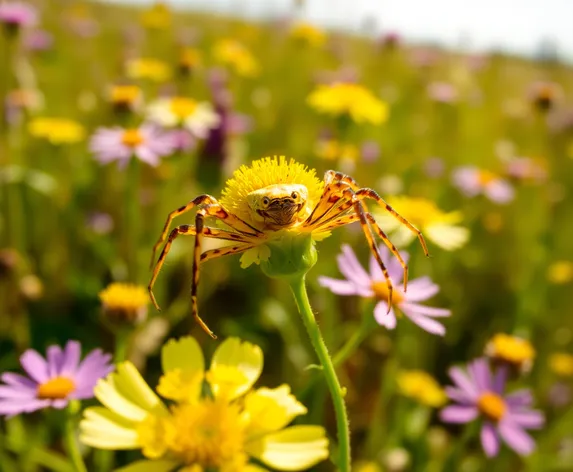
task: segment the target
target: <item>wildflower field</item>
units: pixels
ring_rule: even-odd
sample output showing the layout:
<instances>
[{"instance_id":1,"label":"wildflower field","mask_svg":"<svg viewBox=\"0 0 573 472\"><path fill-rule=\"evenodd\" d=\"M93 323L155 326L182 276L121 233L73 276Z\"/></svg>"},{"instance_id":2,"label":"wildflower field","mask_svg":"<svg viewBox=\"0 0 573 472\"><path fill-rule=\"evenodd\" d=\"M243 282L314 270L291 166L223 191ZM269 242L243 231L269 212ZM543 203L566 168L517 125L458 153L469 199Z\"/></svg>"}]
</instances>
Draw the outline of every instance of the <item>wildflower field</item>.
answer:
<instances>
[{"instance_id":1,"label":"wildflower field","mask_svg":"<svg viewBox=\"0 0 573 472\"><path fill-rule=\"evenodd\" d=\"M259 23L176 10L164 3L139 8L77 0L0 1L0 472L121 472L402 471L573 471L573 247L573 68L549 57L532 60L499 54L476 55L409 43L392 33L356 37L304 23L295 5L291 17Z\"/></svg>"}]
</instances>

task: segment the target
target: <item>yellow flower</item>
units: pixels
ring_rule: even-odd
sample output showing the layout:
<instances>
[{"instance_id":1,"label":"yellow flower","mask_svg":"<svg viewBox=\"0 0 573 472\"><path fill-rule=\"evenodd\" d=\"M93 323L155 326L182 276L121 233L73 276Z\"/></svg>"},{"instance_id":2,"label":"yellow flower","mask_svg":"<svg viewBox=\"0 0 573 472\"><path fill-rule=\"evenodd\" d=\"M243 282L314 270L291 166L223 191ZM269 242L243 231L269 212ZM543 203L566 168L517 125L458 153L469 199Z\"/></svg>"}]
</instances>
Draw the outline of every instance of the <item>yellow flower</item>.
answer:
<instances>
[{"instance_id":1,"label":"yellow flower","mask_svg":"<svg viewBox=\"0 0 573 472\"><path fill-rule=\"evenodd\" d=\"M221 64L229 67L241 76L250 77L256 76L259 71L259 65L252 53L241 43L232 39L223 39L216 43L213 50L213 56L215 61Z\"/></svg>"},{"instance_id":2,"label":"yellow flower","mask_svg":"<svg viewBox=\"0 0 573 472\"><path fill-rule=\"evenodd\" d=\"M163 2L159 1L141 14L141 22L144 27L151 29L166 29L170 27L172 20L172 15L168 5Z\"/></svg>"},{"instance_id":3,"label":"yellow flower","mask_svg":"<svg viewBox=\"0 0 573 472\"><path fill-rule=\"evenodd\" d=\"M421 231L431 241L443 249L451 251L458 249L464 245L469 238L470 233L468 229L457 225L463 218L461 212L457 211L447 213L440 209L433 201L422 198L413 198L405 196L391 196L387 201L393 208ZM405 247L415 239L415 235L409 231L388 213L376 211L376 219L384 230L393 233L393 241L395 245Z\"/></svg>"},{"instance_id":4,"label":"yellow flower","mask_svg":"<svg viewBox=\"0 0 573 472\"><path fill-rule=\"evenodd\" d=\"M294 40L302 42L314 47L319 47L323 46L326 41L326 35L324 31L308 23L301 22L294 25L291 30L290 35Z\"/></svg>"},{"instance_id":5,"label":"yellow flower","mask_svg":"<svg viewBox=\"0 0 573 472\"><path fill-rule=\"evenodd\" d=\"M433 407L439 407L445 404L447 400L447 396L442 388L434 378L425 372L418 370L405 370L400 372L397 377L398 387L402 395L413 399L422 404Z\"/></svg>"},{"instance_id":6,"label":"yellow flower","mask_svg":"<svg viewBox=\"0 0 573 472\"><path fill-rule=\"evenodd\" d=\"M29 131L32 136L45 139L56 145L77 143L83 140L85 135L85 131L82 125L75 121L69 119L44 117L31 120L28 126Z\"/></svg>"},{"instance_id":7,"label":"yellow flower","mask_svg":"<svg viewBox=\"0 0 573 472\"><path fill-rule=\"evenodd\" d=\"M573 377L573 355L565 352L558 352L551 355L549 359L549 366L553 373L563 377Z\"/></svg>"},{"instance_id":8,"label":"yellow flower","mask_svg":"<svg viewBox=\"0 0 573 472\"><path fill-rule=\"evenodd\" d=\"M217 127L220 122L220 117L209 102L199 102L191 98L177 96L169 98L160 98L151 103L148 108L148 115L151 121L159 124L164 127L184 126L195 136L201 138L206 138L210 129Z\"/></svg>"},{"instance_id":9,"label":"yellow flower","mask_svg":"<svg viewBox=\"0 0 573 472\"><path fill-rule=\"evenodd\" d=\"M141 322L147 316L147 307L150 301L148 292L145 287L137 285L124 283L112 283L99 293L99 297L102 305L104 315L109 321L136 323Z\"/></svg>"},{"instance_id":10,"label":"yellow flower","mask_svg":"<svg viewBox=\"0 0 573 472\"><path fill-rule=\"evenodd\" d=\"M185 71L189 71L201 66L202 64L202 57L200 51L194 48L186 48L182 49L179 58L179 66L181 70Z\"/></svg>"},{"instance_id":11,"label":"yellow flower","mask_svg":"<svg viewBox=\"0 0 573 472\"><path fill-rule=\"evenodd\" d=\"M376 98L372 92L357 84L351 83L335 83L328 85L320 85L308 96L307 101L309 105L319 112L334 116L349 116L355 123L365 123L380 124L386 121L388 117L388 107L386 103Z\"/></svg>"},{"instance_id":12,"label":"yellow flower","mask_svg":"<svg viewBox=\"0 0 573 472\"><path fill-rule=\"evenodd\" d=\"M553 263L549 266L547 273L547 279L553 284L565 284L571 282L573 279L573 262L564 260L560 260Z\"/></svg>"},{"instance_id":13,"label":"yellow flower","mask_svg":"<svg viewBox=\"0 0 573 472\"><path fill-rule=\"evenodd\" d=\"M109 88L108 99L115 108L119 110L131 110L137 107L142 102L142 95L141 88L135 85L115 85Z\"/></svg>"},{"instance_id":14,"label":"yellow flower","mask_svg":"<svg viewBox=\"0 0 573 472\"><path fill-rule=\"evenodd\" d=\"M317 156L323 159L332 161L339 160L344 160L357 161L359 156L359 149L353 144L342 143L331 139L329 140L322 140L317 143L315 150Z\"/></svg>"},{"instance_id":15,"label":"yellow flower","mask_svg":"<svg viewBox=\"0 0 573 472\"><path fill-rule=\"evenodd\" d=\"M214 469L223 472L262 472L267 469L248 463L251 457L274 469L295 471L307 469L328 457L328 442L324 429L319 426L286 426L296 417L307 412L306 408L291 394L288 384L273 389L252 387L262 372L263 354L259 347L234 338L226 339L215 351L209 370L205 372L205 362L199 344L190 336L178 340L171 340L162 348L162 366L164 374L157 388L159 394L171 401L169 407L152 391L131 363L125 362L117 365L117 371L99 382L95 389L95 395L104 406L87 408L80 424L80 440L89 446L105 449L140 449L146 459L124 468L126 472L135 467L156 472L167 472L175 469L197 472ZM211 393L204 395L205 381Z\"/></svg>"},{"instance_id":16,"label":"yellow flower","mask_svg":"<svg viewBox=\"0 0 573 472\"><path fill-rule=\"evenodd\" d=\"M498 333L487 343L485 351L488 356L496 360L504 362L523 370L529 370L536 353L534 348L528 340L514 336L509 335L502 333Z\"/></svg>"},{"instance_id":17,"label":"yellow flower","mask_svg":"<svg viewBox=\"0 0 573 472\"><path fill-rule=\"evenodd\" d=\"M126 67L126 72L128 77L134 79L145 79L157 82L166 82L171 76L171 71L168 65L162 61L150 58L139 58L137 59L133 59L127 62Z\"/></svg>"}]
</instances>

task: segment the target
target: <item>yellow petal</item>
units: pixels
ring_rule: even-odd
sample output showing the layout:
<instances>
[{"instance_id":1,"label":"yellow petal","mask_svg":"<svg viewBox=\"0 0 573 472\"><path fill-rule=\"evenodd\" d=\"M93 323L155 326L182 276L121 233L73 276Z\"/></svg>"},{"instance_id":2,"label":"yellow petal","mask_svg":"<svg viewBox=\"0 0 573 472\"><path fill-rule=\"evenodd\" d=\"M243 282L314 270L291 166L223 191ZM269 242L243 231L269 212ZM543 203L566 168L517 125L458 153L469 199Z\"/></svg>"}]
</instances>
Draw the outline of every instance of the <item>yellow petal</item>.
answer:
<instances>
[{"instance_id":1,"label":"yellow petal","mask_svg":"<svg viewBox=\"0 0 573 472\"><path fill-rule=\"evenodd\" d=\"M283 385L274 389L262 388L247 394L244 401L244 410L249 413L251 420L247 432L249 436L254 437L274 431L278 431L286 426L298 415L306 414L307 410L290 392L290 387L287 385Z\"/></svg>"},{"instance_id":2,"label":"yellow petal","mask_svg":"<svg viewBox=\"0 0 573 472\"><path fill-rule=\"evenodd\" d=\"M176 369L195 371L204 371L205 367L204 359L202 351L196 340L190 336L186 336L177 340L171 339L163 346L161 354L162 367L164 372Z\"/></svg>"},{"instance_id":3,"label":"yellow petal","mask_svg":"<svg viewBox=\"0 0 573 472\"><path fill-rule=\"evenodd\" d=\"M241 268L245 269L254 263L259 265L261 261L265 261L269 259L270 255L270 248L266 245L260 245L244 252L240 259Z\"/></svg>"},{"instance_id":4,"label":"yellow petal","mask_svg":"<svg viewBox=\"0 0 573 472\"><path fill-rule=\"evenodd\" d=\"M98 448L105 449L135 449L139 447L134 423L127 420L121 416L103 407L93 407L84 410L84 418L80 423L80 441L87 445Z\"/></svg>"},{"instance_id":5,"label":"yellow petal","mask_svg":"<svg viewBox=\"0 0 573 472\"><path fill-rule=\"evenodd\" d=\"M212 360L210 372L214 374L209 380L215 394L224 386L215 380L220 377L217 372L237 370L242 375L233 377L236 379L240 379L240 383L236 385L232 398L239 396L247 392L260 376L263 366L263 353L260 347L247 342L243 342L237 338L229 338L219 345L215 352Z\"/></svg>"},{"instance_id":6,"label":"yellow petal","mask_svg":"<svg viewBox=\"0 0 573 472\"><path fill-rule=\"evenodd\" d=\"M424 229L424 233L427 237L427 238L440 247L446 250L451 251L458 249L464 245L469 240L470 232L466 227L453 226L445 224L433 224L428 226Z\"/></svg>"},{"instance_id":7,"label":"yellow petal","mask_svg":"<svg viewBox=\"0 0 573 472\"><path fill-rule=\"evenodd\" d=\"M165 373L161 378L157 387L157 392L164 397L179 402L193 402L199 399L202 390L204 374L203 371L193 372L184 371L180 369L175 369Z\"/></svg>"},{"instance_id":8,"label":"yellow petal","mask_svg":"<svg viewBox=\"0 0 573 472\"><path fill-rule=\"evenodd\" d=\"M311 425L307 426L293 426L278 432L270 434L256 441L246 444L246 450L252 456L257 458L267 465L276 469L286 471L293 471L304 470L329 457L328 442L324 427Z\"/></svg>"},{"instance_id":9,"label":"yellow petal","mask_svg":"<svg viewBox=\"0 0 573 472\"><path fill-rule=\"evenodd\" d=\"M129 465L116 470L113 472L170 472L174 470L179 464L177 461L169 460L140 460Z\"/></svg>"}]
</instances>

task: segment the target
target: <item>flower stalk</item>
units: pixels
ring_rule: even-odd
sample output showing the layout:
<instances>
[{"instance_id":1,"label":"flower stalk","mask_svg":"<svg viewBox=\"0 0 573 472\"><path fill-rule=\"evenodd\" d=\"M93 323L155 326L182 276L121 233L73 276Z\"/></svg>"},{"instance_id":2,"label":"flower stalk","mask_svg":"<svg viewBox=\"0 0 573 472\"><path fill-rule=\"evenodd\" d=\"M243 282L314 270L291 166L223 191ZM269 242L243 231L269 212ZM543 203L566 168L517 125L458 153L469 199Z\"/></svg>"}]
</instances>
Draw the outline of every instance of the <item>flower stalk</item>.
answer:
<instances>
[{"instance_id":1,"label":"flower stalk","mask_svg":"<svg viewBox=\"0 0 573 472\"><path fill-rule=\"evenodd\" d=\"M65 447L68 455L76 472L87 472L87 469L80 451L76 435L76 423L75 419L80 406L78 401L71 401L66 411L66 416L64 436Z\"/></svg>"}]
</instances>

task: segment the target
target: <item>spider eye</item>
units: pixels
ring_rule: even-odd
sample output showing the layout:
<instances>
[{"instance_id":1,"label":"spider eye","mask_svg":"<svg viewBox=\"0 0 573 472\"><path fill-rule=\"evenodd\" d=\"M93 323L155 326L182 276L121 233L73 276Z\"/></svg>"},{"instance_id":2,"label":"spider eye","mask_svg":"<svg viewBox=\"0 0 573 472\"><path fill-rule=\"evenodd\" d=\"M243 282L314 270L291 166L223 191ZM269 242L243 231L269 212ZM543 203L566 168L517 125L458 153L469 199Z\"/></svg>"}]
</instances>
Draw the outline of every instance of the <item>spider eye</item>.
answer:
<instances>
[{"instance_id":1,"label":"spider eye","mask_svg":"<svg viewBox=\"0 0 573 472\"><path fill-rule=\"evenodd\" d=\"M291 194L291 198L295 200L299 198L297 197L299 196L297 192L295 191L294 190Z\"/></svg>"},{"instance_id":2,"label":"spider eye","mask_svg":"<svg viewBox=\"0 0 573 472\"><path fill-rule=\"evenodd\" d=\"M262 202L263 206L265 206L265 207L269 205L270 201L270 200L267 196L263 197Z\"/></svg>"}]
</instances>

